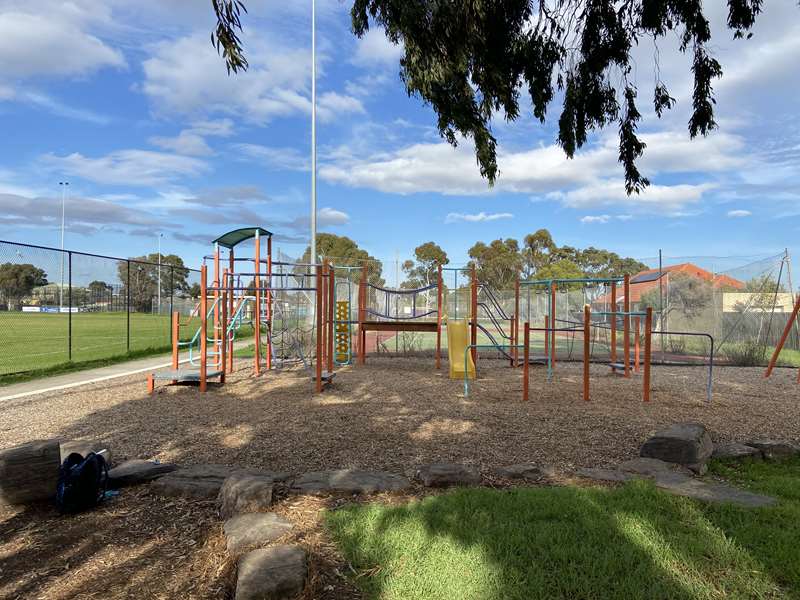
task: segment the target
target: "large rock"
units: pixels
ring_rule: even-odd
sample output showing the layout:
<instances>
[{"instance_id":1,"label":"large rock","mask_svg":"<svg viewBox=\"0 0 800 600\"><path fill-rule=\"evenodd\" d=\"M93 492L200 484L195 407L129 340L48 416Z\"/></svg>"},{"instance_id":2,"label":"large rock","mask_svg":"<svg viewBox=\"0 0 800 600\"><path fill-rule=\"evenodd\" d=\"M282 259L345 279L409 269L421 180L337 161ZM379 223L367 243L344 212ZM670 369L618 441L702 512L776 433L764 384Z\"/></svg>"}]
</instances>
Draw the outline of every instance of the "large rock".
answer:
<instances>
[{"instance_id":1,"label":"large rock","mask_svg":"<svg viewBox=\"0 0 800 600\"><path fill-rule=\"evenodd\" d=\"M109 467L112 463L112 455L108 444L99 442L80 440L74 440L72 441L62 441L60 444L60 449L61 461L63 462L70 453L78 453L85 457L92 452L97 453L105 449L103 456Z\"/></svg>"},{"instance_id":2,"label":"large rock","mask_svg":"<svg viewBox=\"0 0 800 600\"><path fill-rule=\"evenodd\" d=\"M729 503L748 508L757 508L771 505L776 502L775 498L758 494L723 484L714 484L683 476L665 476L656 478L655 483L656 487L677 495L710 502L721 503Z\"/></svg>"},{"instance_id":3,"label":"large rock","mask_svg":"<svg viewBox=\"0 0 800 600\"><path fill-rule=\"evenodd\" d=\"M715 445L711 458L730 461L747 459L758 460L763 460L763 455L761 450L752 446L734 442Z\"/></svg>"},{"instance_id":4,"label":"large rock","mask_svg":"<svg viewBox=\"0 0 800 600\"><path fill-rule=\"evenodd\" d=\"M713 442L705 427L698 423L678 423L659 431L644 443L640 452L641 456L683 465L700 474L704 473L707 469L706 463L713 451Z\"/></svg>"},{"instance_id":5,"label":"large rock","mask_svg":"<svg viewBox=\"0 0 800 600\"><path fill-rule=\"evenodd\" d=\"M153 491L165 496L181 497L198 500L213 500L217 499L224 482L229 476L243 474L266 478L275 481L284 481L289 477L288 473L238 469L225 465L215 464L200 464L183 467L161 478L153 484Z\"/></svg>"},{"instance_id":6,"label":"large rock","mask_svg":"<svg viewBox=\"0 0 800 600\"><path fill-rule=\"evenodd\" d=\"M113 489L150 482L171 472L176 470L177 466L173 464L136 459L126 461L115 467L109 470L109 486Z\"/></svg>"},{"instance_id":7,"label":"large rock","mask_svg":"<svg viewBox=\"0 0 800 600\"><path fill-rule=\"evenodd\" d=\"M248 549L265 545L277 539L292 529L292 524L284 518L273 513L248 513L236 516L226 521L223 527L228 551L232 554L236 554Z\"/></svg>"},{"instance_id":8,"label":"large rock","mask_svg":"<svg viewBox=\"0 0 800 600\"><path fill-rule=\"evenodd\" d=\"M748 445L757 448L763 453L764 458L770 460L783 458L787 458L800 455L800 446L788 441L782 440L761 439L748 442Z\"/></svg>"},{"instance_id":9,"label":"large rock","mask_svg":"<svg viewBox=\"0 0 800 600\"><path fill-rule=\"evenodd\" d=\"M404 477L386 472L351 470L346 469L332 471L310 472L303 475L293 482L292 490L297 492L312 493L341 492L353 494L370 493L385 491L399 491L410 487L410 482Z\"/></svg>"},{"instance_id":10,"label":"large rock","mask_svg":"<svg viewBox=\"0 0 800 600\"><path fill-rule=\"evenodd\" d=\"M626 473L641 475L649 478L653 478L665 473L677 473L686 476L691 476L692 472L688 468L676 463L672 463L652 458L641 457L625 461L618 466L619 470Z\"/></svg>"},{"instance_id":11,"label":"large rock","mask_svg":"<svg viewBox=\"0 0 800 600\"><path fill-rule=\"evenodd\" d=\"M215 500L218 496L221 488L226 478L237 471L225 465L203 464L184 467L166 475L153 483L152 488L154 492L165 496L180 497L198 500Z\"/></svg>"},{"instance_id":12,"label":"large rock","mask_svg":"<svg viewBox=\"0 0 800 600\"><path fill-rule=\"evenodd\" d=\"M281 545L270 548L255 550L248 553L239 561L235 600L274 600L291 598L303 592L307 575L307 563L305 550L298 546Z\"/></svg>"},{"instance_id":13,"label":"large rock","mask_svg":"<svg viewBox=\"0 0 800 600\"><path fill-rule=\"evenodd\" d=\"M481 475L477 468L467 465L451 463L432 463L420 467L417 471L416 477L427 487L471 486L480 484L481 480Z\"/></svg>"},{"instance_id":14,"label":"large rock","mask_svg":"<svg viewBox=\"0 0 800 600\"><path fill-rule=\"evenodd\" d=\"M499 468L496 471L497 475L509 479L536 480L542 479L545 475L541 468L531 463L521 463Z\"/></svg>"},{"instance_id":15,"label":"large rock","mask_svg":"<svg viewBox=\"0 0 800 600\"><path fill-rule=\"evenodd\" d=\"M274 480L270 476L256 475L245 473L237 473L227 477L224 481L217 497L217 503L220 514L225 519L237 514L262 512L268 510L272 502Z\"/></svg>"},{"instance_id":16,"label":"large rock","mask_svg":"<svg viewBox=\"0 0 800 600\"><path fill-rule=\"evenodd\" d=\"M49 500L55 496L58 479L60 462L59 440L39 440L30 443L0 451L0 504L20 505Z\"/></svg>"}]
</instances>

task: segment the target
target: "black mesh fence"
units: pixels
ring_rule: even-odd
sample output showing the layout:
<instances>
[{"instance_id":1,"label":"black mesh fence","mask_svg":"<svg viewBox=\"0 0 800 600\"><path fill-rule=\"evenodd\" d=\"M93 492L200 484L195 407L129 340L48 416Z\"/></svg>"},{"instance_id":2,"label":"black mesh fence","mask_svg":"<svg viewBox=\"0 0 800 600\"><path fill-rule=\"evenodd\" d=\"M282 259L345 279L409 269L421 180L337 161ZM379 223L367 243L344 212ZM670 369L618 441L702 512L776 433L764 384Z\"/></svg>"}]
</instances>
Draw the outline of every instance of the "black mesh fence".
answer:
<instances>
[{"instance_id":1,"label":"black mesh fence","mask_svg":"<svg viewBox=\"0 0 800 600\"><path fill-rule=\"evenodd\" d=\"M167 350L171 347L170 315L174 309L189 317L195 312L199 290L199 272L183 267L10 242L0 240L0 345L3 349L0 359L0 377L54 367L66 363L78 363Z\"/></svg>"}]
</instances>

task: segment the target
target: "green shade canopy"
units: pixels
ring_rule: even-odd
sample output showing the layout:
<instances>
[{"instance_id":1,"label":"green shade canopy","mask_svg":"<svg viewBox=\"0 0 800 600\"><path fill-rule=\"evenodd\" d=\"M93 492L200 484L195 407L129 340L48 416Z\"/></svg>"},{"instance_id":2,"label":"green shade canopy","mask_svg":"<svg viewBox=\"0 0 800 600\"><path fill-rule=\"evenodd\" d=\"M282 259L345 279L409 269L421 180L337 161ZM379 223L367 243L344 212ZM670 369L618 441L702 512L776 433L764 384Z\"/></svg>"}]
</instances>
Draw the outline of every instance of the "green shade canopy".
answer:
<instances>
[{"instance_id":1,"label":"green shade canopy","mask_svg":"<svg viewBox=\"0 0 800 600\"><path fill-rule=\"evenodd\" d=\"M233 230L215 239L213 243L218 244L223 247L230 249L242 242L249 239L254 238L257 234L261 237L272 237L272 233L260 227L251 227Z\"/></svg>"}]
</instances>

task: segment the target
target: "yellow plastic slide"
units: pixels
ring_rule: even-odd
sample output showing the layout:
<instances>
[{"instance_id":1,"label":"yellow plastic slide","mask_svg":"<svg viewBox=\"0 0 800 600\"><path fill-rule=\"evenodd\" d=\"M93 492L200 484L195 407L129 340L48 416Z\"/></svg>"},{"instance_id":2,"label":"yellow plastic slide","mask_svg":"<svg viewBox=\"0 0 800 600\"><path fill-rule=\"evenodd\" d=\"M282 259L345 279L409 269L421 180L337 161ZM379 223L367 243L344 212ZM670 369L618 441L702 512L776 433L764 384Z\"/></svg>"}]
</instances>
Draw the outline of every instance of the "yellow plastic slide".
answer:
<instances>
[{"instance_id":1,"label":"yellow plastic slide","mask_svg":"<svg viewBox=\"0 0 800 600\"><path fill-rule=\"evenodd\" d=\"M448 355L450 367L450 379L464 379L465 358L464 354L469 343L469 334L467 320L462 318L461 320L448 320L447 328ZM475 379L475 366L470 352L467 358L468 379Z\"/></svg>"}]
</instances>

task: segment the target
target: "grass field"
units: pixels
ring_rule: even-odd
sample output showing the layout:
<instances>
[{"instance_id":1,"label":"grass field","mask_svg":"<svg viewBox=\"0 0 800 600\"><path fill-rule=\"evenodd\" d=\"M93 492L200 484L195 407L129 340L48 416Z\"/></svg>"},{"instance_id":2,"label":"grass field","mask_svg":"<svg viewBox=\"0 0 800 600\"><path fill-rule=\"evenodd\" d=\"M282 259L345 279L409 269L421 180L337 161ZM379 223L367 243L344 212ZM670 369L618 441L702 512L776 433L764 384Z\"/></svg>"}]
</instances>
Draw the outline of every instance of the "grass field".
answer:
<instances>
[{"instance_id":1,"label":"grass field","mask_svg":"<svg viewBox=\"0 0 800 600\"><path fill-rule=\"evenodd\" d=\"M0 312L0 346L4 349L0 359L0 385L25 378L30 378L31 374L43 375L103 363L171 351L170 316L156 315L130 313L130 344L128 345L128 315L124 313L73 313L72 318L72 354L70 362L69 349L69 315L63 314ZM190 319L184 317L185 326L181 326L181 340L188 340L195 334L200 322L198 318ZM249 327L240 334L251 334Z\"/></svg>"},{"instance_id":2,"label":"grass field","mask_svg":"<svg viewBox=\"0 0 800 600\"><path fill-rule=\"evenodd\" d=\"M637 599L662 598L710 599L715 598L800 598L800 563L795 545L800 537L800 460L784 463L753 463L741 466L716 465L712 471L748 488L779 497L779 504L761 510L702 503L661 493L649 482L633 482L617 488L549 487L505 490L465 489L400 505L371 504L346 506L326 514L326 524L355 572L354 580L368 598L432 600L442 598L462 599L601 598Z\"/></svg>"}]
</instances>

